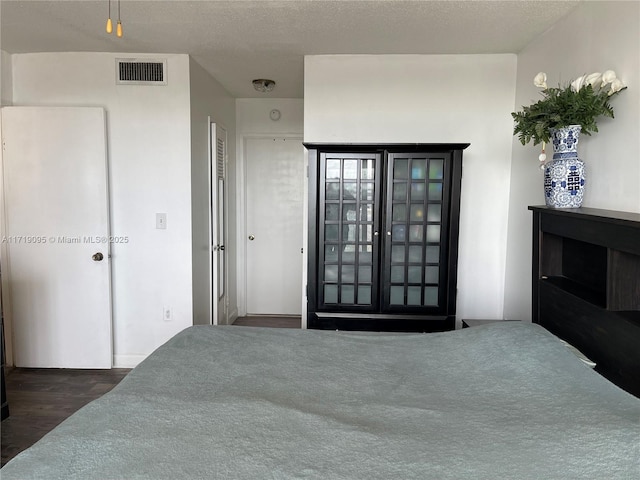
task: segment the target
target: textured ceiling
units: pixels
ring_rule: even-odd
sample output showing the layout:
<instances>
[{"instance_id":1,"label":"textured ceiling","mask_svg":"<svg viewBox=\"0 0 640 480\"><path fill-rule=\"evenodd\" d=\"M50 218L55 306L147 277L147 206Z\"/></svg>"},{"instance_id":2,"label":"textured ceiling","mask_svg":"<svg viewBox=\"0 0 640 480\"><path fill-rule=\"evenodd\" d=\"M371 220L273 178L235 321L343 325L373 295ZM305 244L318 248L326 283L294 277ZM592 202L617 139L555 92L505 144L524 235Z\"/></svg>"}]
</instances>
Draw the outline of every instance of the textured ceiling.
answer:
<instances>
[{"instance_id":1,"label":"textured ceiling","mask_svg":"<svg viewBox=\"0 0 640 480\"><path fill-rule=\"evenodd\" d=\"M121 17L124 29L124 38L104 33L109 0L58 1L0 0L0 48L10 53L72 51L124 52L129 53L188 53L236 97L303 97L303 57L309 54L457 54L516 53L578 5L579 1L429 1L378 0L374 1L269 0L193 1L121 0ZM252 90L252 78L271 78L277 81L277 88L267 95ZM112 0L112 18L117 19L117 0Z\"/></svg>"}]
</instances>

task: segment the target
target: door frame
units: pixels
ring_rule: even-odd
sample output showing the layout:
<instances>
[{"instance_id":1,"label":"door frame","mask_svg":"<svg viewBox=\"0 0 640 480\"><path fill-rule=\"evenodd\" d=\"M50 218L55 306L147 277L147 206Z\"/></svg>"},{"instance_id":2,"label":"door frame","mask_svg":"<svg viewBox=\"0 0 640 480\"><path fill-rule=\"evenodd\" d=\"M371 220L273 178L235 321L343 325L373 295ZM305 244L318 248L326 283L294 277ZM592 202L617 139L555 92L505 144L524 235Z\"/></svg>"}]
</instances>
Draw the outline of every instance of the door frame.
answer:
<instances>
[{"instance_id":1,"label":"door frame","mask_svg":"<svg viewBox=\"0 0 640 480\"><path fill-rule=\"evenodd\" d=\"M0 270L5 273L1 275L2 289L1 287L2 296L3 322L5 346L4 344L5 365L10 366L14 366L13 351L13 329L9 288L10 290L9 273L8 243L0 243ZM4 190L4 169L3 156L4 146L2 142L2 117L0 114L0 143L2 143L0 150L0 212L3 212L0 216L0 238L6 237L6 217Z\"/></svg>"},{"instance_id":2,"label":"door frame","mask_svg":"<svg viewBox=\"0 0 640 480\"><path fill-rule=\"evenodd\" d=\"M213 268L214 254L212 247L214 239L213 234L214 229L217 229L218 219L217 215L218 211L217 206L217 180L215 186L213 180L214 174L217 170L217 166L213 164L215 149L215 144L218 128L224 130L226 139L225 140L224 172L223 177L225 181L223 221L228 221L224 230L224 234L223 245L228 243L229 218L228 211L229 190L228 179L228 130L224 124L214 121L210 115L208 118L208 136L209 140L208 145L208 191L209 199L208 203L209 213L208 241L209 273L210 290L209 299L210 325L223 325L229 323L229 256L227 253L226 258L224 271L225 293L224 303L225 302L224 316L222 323L217 315L218 311L217 300L213 300L216 293L216 281L217 275Z\"/></svg>"},{"instance_id":3,"label":"door frame","mask_svg":"<svg viewBox=\"0 0 640 480\"><path fill-rule=\"evenodd\" d=\"M302 180L304 185L303 196L303 239L303 252L301 256L302 266L302 287L300 291L302 308L302 328L305 329L307 324L306 288L307 280L307 239L308 171L308 162L306 150L303 144L304 138L300 133L282 133L260 134L238 134L237 153L237 172L236 183L238 220L237 225L238 244L237 261L237 283L238 317L247 316L247 266L246 262L247 248L246 242L247 230L247 200L246 196L247 188L247 156L247 141L251 139L282 138L294 142L299 142L301 147L304 176Z\"/></svg>"}]
</instances>

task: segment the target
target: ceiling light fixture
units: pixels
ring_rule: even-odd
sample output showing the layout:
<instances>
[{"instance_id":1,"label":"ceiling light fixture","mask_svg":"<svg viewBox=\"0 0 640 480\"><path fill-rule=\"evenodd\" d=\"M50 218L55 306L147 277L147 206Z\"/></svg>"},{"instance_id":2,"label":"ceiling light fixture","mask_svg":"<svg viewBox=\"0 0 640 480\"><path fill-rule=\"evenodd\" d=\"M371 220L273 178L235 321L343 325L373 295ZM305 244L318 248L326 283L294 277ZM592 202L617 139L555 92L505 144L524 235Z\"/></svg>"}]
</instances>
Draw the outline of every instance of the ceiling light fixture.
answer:
<instances>
[{"instance_id":1,"label":"ceiling light fixture","mask_svg":"<svg viewBox=\"0 0 640 480\"><path fill-rule=\"evenodd\" d=\"M121 38L123 36L123 32L122 27L120 16L120 0L118 0L118 16L117 27L116 34L118 35L116 36Z\"/></svg>"},{"instance_id":2,"label":"ceiling light fixture","mask_svg":"<svg viewBox=\"0 0 640 480\"><path fill-rule=\"evenodd\" d=\"M111 0L108 0L108 19L106 25L106 32L109 34L111 34L113 30L112 22L111 17Z\"/></svg>"},{"instance_id":3,"label":"ceiling light fixture","mask_svg":"<svg viewBox=\"0 0 640 480\"><path fill-rule=\"evenodd\" d=\"M111 16L111 0L108 0L108 19L106 25L106 31L109 35L113 32L113 28ZM118 0L118 18L117 22L116 33L117 37L121 38L123 35L123 31L120 16L120 0Z\"/></svg>"},{"instance_id":4,"label":"ceiling light fixture","mask_svg":"<svg viewBox=\"0 0 640 480\"><path fill-rule=\"evenodd\" d=\"M268 79L254 79L252 82L254 89L257 91L265 93L270 92L273 90L276 84L275 81Z\"/></svg>"}]
</instances>

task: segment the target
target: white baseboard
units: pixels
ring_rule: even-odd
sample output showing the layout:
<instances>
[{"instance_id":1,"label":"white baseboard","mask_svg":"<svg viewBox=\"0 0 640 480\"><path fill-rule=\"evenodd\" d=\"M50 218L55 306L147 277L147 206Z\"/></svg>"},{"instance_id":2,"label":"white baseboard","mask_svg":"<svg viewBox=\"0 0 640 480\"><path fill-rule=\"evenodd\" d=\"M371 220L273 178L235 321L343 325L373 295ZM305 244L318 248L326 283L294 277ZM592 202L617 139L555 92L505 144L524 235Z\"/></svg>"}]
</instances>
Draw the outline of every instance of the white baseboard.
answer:
<instances>
[{"instance_id":1,"label":"white baseboard","mask_svg":"<svg viewBox=\"0 0 640 480\"><path fill-rule=\"evenodd\" d=\"M145 355L113 355L113 368L134 368L140 363L148 356Z\"/></svg>"}]
</instances>

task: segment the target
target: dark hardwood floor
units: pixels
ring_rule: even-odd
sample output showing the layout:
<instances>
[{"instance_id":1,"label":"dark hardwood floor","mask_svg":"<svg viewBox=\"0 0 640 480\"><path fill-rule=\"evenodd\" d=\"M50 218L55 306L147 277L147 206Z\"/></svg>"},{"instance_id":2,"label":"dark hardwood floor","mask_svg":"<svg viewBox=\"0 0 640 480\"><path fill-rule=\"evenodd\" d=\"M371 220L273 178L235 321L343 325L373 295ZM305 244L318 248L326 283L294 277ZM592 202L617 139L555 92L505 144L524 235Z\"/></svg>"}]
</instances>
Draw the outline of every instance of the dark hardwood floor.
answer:
<instances>
[{"instance_id":1,"label":"dark hardwood floor","mask_svg":"<svg viewBox=\"0 0 640 480\"><path fill-rule=\"evenodd\" d=\"M233 325L238 326L255 326L277 328L301 328L301 318L297 316L268 316L253 316L239 317L234 321Z\"/></svg>"},{"instance_id":2,"label":"dark hardwood floor","mask_svg":"<svg viewBox=\"0 0 640 480\"><path fill-rule=\"evenodd\" d=\"M10 416L1 423L1 464L3 465L20 452L32 445L69 416L85 405L109 391L123 379L130 370L126 369L96 370L7 368L6 387Z\"/></svg>"},{"instance_id":3,"label":"dark hardwood floor","mask_svg":"<svg viewBox=\"0 0 640 480\"><path fill-rule=\"evenodd\" d=\"M8 368L6 372L6 387L10 416L1 423L1 466L19 453L32 445L65 419L83 406L105 394L120 382L130 370L126 369L96 370ZM234 326L257 326L277 328L301 328L301 317L252 316L235 319Z\"/></svg>"}]
</instances>

